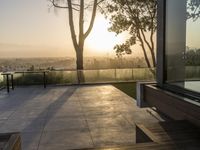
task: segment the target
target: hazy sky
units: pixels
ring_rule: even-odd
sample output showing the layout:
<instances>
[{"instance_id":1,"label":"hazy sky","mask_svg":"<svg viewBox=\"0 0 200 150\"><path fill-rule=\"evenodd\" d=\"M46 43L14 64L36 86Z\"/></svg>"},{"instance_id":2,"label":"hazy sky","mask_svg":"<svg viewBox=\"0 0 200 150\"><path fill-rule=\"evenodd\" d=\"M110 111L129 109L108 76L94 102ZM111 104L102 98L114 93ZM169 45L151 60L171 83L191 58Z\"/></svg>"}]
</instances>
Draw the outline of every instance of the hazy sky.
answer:
<instances>
[{"instance_id":1,"label":"hazy sky","mask_svg":"<svg viewBox=\"0 0 200 150\"><path fill-rule=\"evenodd\" d=\"M66 11L60 10L57 15L54 12L53 7L49 13L48 8L50 3L46 0L0 0L0 57L46 57L69 56L74 56L74 50L71 39L67 18L68 16ZM103 16L98 15L93 29L91 33L86 41L84 55L87 56L111 55L114 54L113 46L117 43L119 43L123 41L125 34L117 38L114 33L107 32L107 27L109 26L108 21L105 20ZM187 42L188 41L190 47L200 47L200 42L199 41L200 37L199 30L198 30L200 22L199 21L189 26ZM133 55L142 55L143 53L139 50L140 48L138 45L134 47L139 51L133 51ZM86 22L90 20L90 16L87 16Z\"/></svg>"},{"instance_id":2,"label":"hazy sky","mask_svg":"<svg viewBox=\"0 0 200 150\"><path fill-rule=\"evenodd\" d=\"M0 53L1 53L0 57L33 57L42 56L40 57L49 56L70 56L74 55L74 49L72 45L70 33L67 19L68 15L66 10L60 10L56 16L53 7L49 13L48 8L50 3L46 0L0 0ZM85 45L85 56L103 55L108 55L114 52L112 49L114 45L122 39L122 37L116 38L114 34L107 32L108 22L102 17L97 16L93 31L88 38ZM87 20L90 21L90 15ZM109 39L111 41L108 43ZM102 43L98 42L101 41Z\"/></svg>"},{"instance_id":3,"label":"hazy sky","mask_svg":"<svg viewBox=\"0 0 200 150\"><path fill-rule=\"evenodd\" d=\"M192 48L200 48L200 18L195 21L189 20L188 19L187 24L186 36L186 40L187 46L188 46Z\"/></svg>"}]
</instances>

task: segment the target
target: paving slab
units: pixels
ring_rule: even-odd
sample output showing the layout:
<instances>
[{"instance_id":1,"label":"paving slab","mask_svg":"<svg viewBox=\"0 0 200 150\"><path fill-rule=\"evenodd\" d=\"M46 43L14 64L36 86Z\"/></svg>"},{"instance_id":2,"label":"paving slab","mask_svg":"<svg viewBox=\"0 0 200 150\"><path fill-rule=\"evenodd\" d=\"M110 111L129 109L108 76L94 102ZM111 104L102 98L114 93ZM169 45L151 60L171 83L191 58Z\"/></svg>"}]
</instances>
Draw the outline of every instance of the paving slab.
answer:
<instances>
[{"instance_id":1,"label":"paving slab","mask_svg":"<svg viewBox=\"0 0 200 150\"><path fill-rule=\"evenodd\" d=\"M14 132L42 132L44 127L45 121L44 119L25 119L27 120L23 119L13 119L15 120L11 119L13 120L7 120L0 128L1 133Z\"/></svg>"},{"instance_id":2,"label":"paving slab","mask_svg":"<svg viewBox=\"0 0 200 150\"><path fill-rule=\"evenodd\" d=\"M53 131L68 130L72 131L74 130L78 131L76 130L81 130L88 129L88 126L86 120L82 117L55 117L57 118L49 119L45 125L44 130L45 131Z\"/></svg>"},{"instance_id":3,"label":"paving slab","mask_svg":"<svg viewBox=\"0 0 200 150\"><path fill-rule=\"evenodd\" d=\"M88 130L76 131L68 131L62 130L64 131L52 132L44 132L42 135L39 147L39 150L59 150L76 149L89 148L93 148L94 146L92 140L92 139Z\"/></svg>"},{"instance_id":4,"label":"paving slab","mask_svg":"<svg viewBox=\"0 0 200 150\"><path fill-rule=\"evenodd\" d=\"M15 112L13 111L2 111L1 109L0 114L0 120L7 119Z\"/></svg>"},{"instance_id":5,"label":"paving slab","mask_svg":"<svg viewBox=\"0 0 200 150\"><path fill-rule=\"evenodd\" d=\"M125 130L119 130L115 128L98 128L91 131L91 132L95 148L96 147L106 147L119 146L130 145L135 144L135 131L133 127L133 129Z\"/></svg>"},{"instance_id":6,"label":"paving slab","mask_svg":"<svg viewBox=\"0 0 200 150\"><path fill-rule=\"evenodd\" d=\"M102 128L118 128L119 130L122 129L127 130L133 127L132 126L122 115L116 115L114 116L109 116L111 117L103 116L95 116L91 118L92 117L88 118L87 117L87 122L88 124L90 129L93 130L91 129Z\"/></svg>"}]
</instances>

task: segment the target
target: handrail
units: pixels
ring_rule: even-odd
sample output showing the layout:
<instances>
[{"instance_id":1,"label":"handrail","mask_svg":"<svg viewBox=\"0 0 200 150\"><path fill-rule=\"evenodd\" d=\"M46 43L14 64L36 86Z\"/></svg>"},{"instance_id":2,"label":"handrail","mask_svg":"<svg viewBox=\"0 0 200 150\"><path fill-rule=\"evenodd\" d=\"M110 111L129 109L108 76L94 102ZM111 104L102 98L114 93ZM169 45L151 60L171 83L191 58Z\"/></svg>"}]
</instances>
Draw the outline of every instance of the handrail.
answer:
<instances>
[{"instance_id":1,"label":"handrail","mask_svg":"<svg viewBox=\"0 0 200 150\"><path fill-rule=\"evenodd\" d=\"M30 71L15 71L1 72L4 73L39 73L44 72L59 71L93 71L108 70L119 70L134 69L156 69L154 68L140 67L142 68L107 68L103 69L105 68L99 69L67 69L53 70L44 70Z\"/></svg>"},{"instance_id":2,"label":"handrail","mask_svg":"<svg viewBox=\"0 0 200 150\"><path fill-rule=\"evenodd\" d=\"M12 75L16 72L2 72L1 75Z\"/></svg>"},{"instance_id":3,"label":"handrail","mask_svg":"<svg viewBox=\"0 0 200 150\"><path fill-rule=\"evenodd\" d=\"M47 73L51 71L47 70L41 71L43 70L39 71L16 71L13 73Z\"/></svg>"},{"instance_id":4,"label":"handrail","mask_svg":"<svg viewBox=\"0 0 200 150\"><path fill-rule=\"evenodd\" d=\"M29 81L32 83L30 84L38 83L36 84L40 83L37 81L43 81L45 88L46 84L79 84L85 83L85 84L90 83L108 83L112 82L112 83L116 82L127 81L126 82L150 79L154 79L153 78L150 72L148 68L114 68L112 69L91 69L77 70L73 69L63 70L47 70L27 71L16 71L14 72L16 76L14 79L15 79L15 84L17 85L22 83L23 84L29 84ZM43 75L43 79L41 80L36 77L31 76L30 81L29 79L28 81L29 74L34 76L34 73ZM79 83L78 80L78 75L75 73L79 72L79 71L83 73L83 80ZM140 69L144 75L140 76ZM93 73L94 70L94 75ZM146 73L147 70L147 75ZM54 75L55 72L55 77ZM17 75L20 74L22 75Z\"/></svg>"}]
</instances>

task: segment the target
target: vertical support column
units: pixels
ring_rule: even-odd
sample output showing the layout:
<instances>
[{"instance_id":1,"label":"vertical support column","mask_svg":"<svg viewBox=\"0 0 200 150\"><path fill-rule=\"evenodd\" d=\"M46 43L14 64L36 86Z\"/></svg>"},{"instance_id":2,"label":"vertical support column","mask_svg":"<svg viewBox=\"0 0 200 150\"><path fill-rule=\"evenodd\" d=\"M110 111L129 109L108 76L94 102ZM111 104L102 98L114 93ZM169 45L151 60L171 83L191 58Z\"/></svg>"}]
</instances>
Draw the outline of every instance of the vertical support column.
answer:
<instances>
[{"instance_id":1,"label":"vertical support column","mask_svg":"<svg viewBox=\"0 0 200 150\"><path fill-rule=\"evenodd\" d=\"M10 92L9 87L10 89L9 85L10 87L9 82L9 74L6 74L7 86L7 92L9 93Z\"/></svg>"},{"instance_id":2,"label":"vertical support column","mask_svg":"<svg viewBox=\"0 0 200 150\"><path fill-rule=\"evenodd\" d=\"M44 70L43 74L43 78L44 88L46 88L46 72Z\"/></svg>"},{"instance_id":3,"label":"vertical support column","mask_svg":"<svg viewBox=\"0 0 200 150\"><path fill-rule=\"evenodd\" d=\"M167 0L166 3L166 28L165 52L166 58L165 56L166 62L165 60L166 66L166 73L167 77L166 79L168 83L174 83L177 85L184 87L185 73L185 63L183 57L183 53L185 52L186 48L186 23L187 9L186 11L187 0Z\"/></svg>"},{"instance_id":4,"label":"vertical support column","mask_svg":"<svg viewBox=\"0 0 200 150\"><path fill-rule=\"evenodd\" d=\"M12 90L14 90L14 77L13 76L15 75L11 74L11 78Z\"/></svg>"},{"instance_id":5,"label":"vertical support column","mask_svg":"<svg viewBox=\"0 0 200 150\"><path fill-rule=\"evenodd\" d=\"M132 80L134 80L133 69L132 67Z\"/></svg>"},{"instance_id":6,"label":"vertical support column","mask_svg":"<svg viewBox=\"0 0 200 150\"><path fill-rule=\"evenodd\" d=\"M165 75L164 74L164 67L165 67L164 63L165 59L164 60L165 50L165 15L166 1L164 0L158 0L157 13L157 56L157 64L156 68L157 68L156 72L156 76L157 84L162 87L164 82Z\"/></svg>"},{"instance_id":7,"label":"vertical support column","mask_svg":"<svg viewBox=\"0 0 200 150\"><path fill-rule=\"evenodd\" d=\"M115 81L117 81L117 74L116 67L114 71Z\"/></svg>"},{"instance_id":8,"label":"vertical support column","mask_svg":"<svg viewBox=\"0 0 200 150\"><path fill-rule=\"evenodd\" d=\"M158 0L158 5L157 26L157 73L156 77L157 83L159 86L163 87L165 81L174 83L179 82L180 86L184 86L185 72L185 66L184 62L183 55L185 51L186 43L186 17L187 9L186 11L187 0Z\"/></svg>"}]
</instances>

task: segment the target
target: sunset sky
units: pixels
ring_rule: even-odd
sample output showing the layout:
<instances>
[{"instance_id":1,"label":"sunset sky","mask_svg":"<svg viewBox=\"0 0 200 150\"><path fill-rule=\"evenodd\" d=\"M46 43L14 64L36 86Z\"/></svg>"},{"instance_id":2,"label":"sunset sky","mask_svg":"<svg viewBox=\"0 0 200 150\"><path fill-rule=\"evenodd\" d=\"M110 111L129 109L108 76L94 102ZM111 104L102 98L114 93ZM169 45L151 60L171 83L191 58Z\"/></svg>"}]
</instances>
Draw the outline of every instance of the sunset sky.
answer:
<instances>
[{"instance_id":1,"label":"sunset sky","mask_svg":"<svg viewBox=\"0 0 200 150\"><path fill-rule=\"evenodd\" d=\"M0 49L1 57L35 57L42 56L40 57L72 56L74 55L74 49L72 44L71 39L67 18L68 16L65 10L59 10L56 15L53 7L49 13L48 8L50 3L46 0L0 0L0 20L1 24L0 33ZM118 42L122 41L122 37L117 38L114 33L110 33L107 31L108 25L108 21L105 20L103 16L98 15L92 32L86 41L85 48L85 56L109 55L115 52L112 49L114 45ZM91 19L88 17L88 21Z\"/></svg>"},{"instance_id":2,"label":"sunset sky","mask_svg":"<svg viewBox=\"0 0 200 150\"><path fill-rule=\"evenodd\" d=\"M0 0L0 57L51 57L70 56L74 56L74 49L72 45L70 33L67 18L67 14L65 10L59 10L58 14L55 14L53 9L53 7L49 13L48 8L50 3L46 0ZM123 41L126 35L116 37L114 33L111 33L107 31L109 24L104 18L104 17L98 14L96 20L94 27L85 44L84 56L109 56L114 55L114 50L112 49L115 44ZM188 38L188 43L194 47L200 47L199 40L199 32L196 32L194 29L198 28L199 21L192 25L192 31L190 28ZM134 51L133 55L142 55L142 53L138 45L133 48L139 51ZM90 20L89 16L86 21Z\"/></svg>"}]
</instances>

